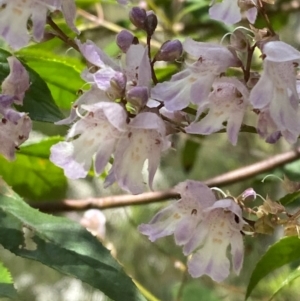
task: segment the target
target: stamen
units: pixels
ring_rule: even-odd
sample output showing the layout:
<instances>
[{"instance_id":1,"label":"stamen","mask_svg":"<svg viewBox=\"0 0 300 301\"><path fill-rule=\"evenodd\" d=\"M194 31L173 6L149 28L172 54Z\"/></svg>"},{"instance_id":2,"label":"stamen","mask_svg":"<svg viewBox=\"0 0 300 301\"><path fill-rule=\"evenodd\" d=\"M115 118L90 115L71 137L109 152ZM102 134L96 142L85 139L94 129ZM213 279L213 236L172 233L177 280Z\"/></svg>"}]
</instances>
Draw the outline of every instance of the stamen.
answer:
<instances>
[{"instance_id":1,"label":"stamen","mask_svg":"<svg viewBox=\"0 0 300 301\"><path fill-rule=\"evenodd\" d=\"M277 179L282 182L284 182L282 181L284 180L279 177L275 175L271 174L270 174L266 176L262 179L261 183L262 182L263 184L266 178L267 179L269 177L273 177Z\"/></svg>"},{"instance_id":2,"label":"stamen","mask_svg":"<svg viewBox=\"0 0 300 301\"><path fill-rule=\"evenodd\" d=\"M78 105L75 109L76 113L79 118L83 119L86 117L82 115L79 111L79 107Z\"/></svg>"},{"instance_id":3,"label":"stamen","mask_svg":"<svg viewBox=\"0 0 300 301\"><path fill-rule=\"evenodd\" d=\"M214 190L220 192L224 197L228 197L227 196L224 192L224 191L217 187L212 187L209 189Z\"/></svg>"}]
</instances>

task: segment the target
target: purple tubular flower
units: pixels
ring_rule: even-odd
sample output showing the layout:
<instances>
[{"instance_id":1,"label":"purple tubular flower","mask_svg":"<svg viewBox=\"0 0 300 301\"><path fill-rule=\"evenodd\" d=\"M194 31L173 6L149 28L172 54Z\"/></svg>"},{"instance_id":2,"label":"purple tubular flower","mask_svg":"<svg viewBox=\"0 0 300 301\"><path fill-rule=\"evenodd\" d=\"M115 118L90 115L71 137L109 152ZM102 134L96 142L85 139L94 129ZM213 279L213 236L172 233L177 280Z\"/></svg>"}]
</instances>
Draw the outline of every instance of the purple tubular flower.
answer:
<instances>
[{"instance_id":1,"label":"purple tubular flower","mask_svg":"<svg viewBox=\"0 0 300 301\"><path fill-rule=\"evenodd\" d=\"M196 250L188 262L188 269L191 276L195 278L204 275L208 275L215 281L220 282L228 277L230 269L230 262L226 255L229 243L231 246L231 250L233 269L237 275L240 273L243 261L243 240L241 232L245 223L242 217L242 212L240 207L231 199L223 199L215 202L211 207L204 209L203 214L204 216L202 221L195 230L193 235L185 245L183 251L185 255L189 255L195 250Z\"/></svg>"},{"instance_id":2,"label":"purple tubular flower","mask_svg":"<svg viewBox=\"0 0 300 301\"><path fill-rule=\"evenodd\" d=\"M23 105L23 100L25 93L29 88L30 84L30 81L29 76L26 70L20 62L20 61L16 59L16 58L12 56L7 58L9 65L10 69L10 73L8 77L6 77L4 81L2 83L2 94L12 96L14 96L14 103L19 105Z\"/></svg>"},{"instance_id":3,"label":"purple tubular flower","mask_svg":"<svg viewBox=\"0 0 300 301\"><path fill-rule=\"evenodd\" d=\"M222 73L226 71L229 66L239 66L239 61L235 55L225 47L215 44L197 42L191 39L186 39L183 45L185 51L196 59L195 63L188 64L186 69L172 76L170 81L157 84L151 91L151 98L164 102L166 109L172 111L181 110L189 105L189 99L193 103L199 105L206 100L214 80Z\"/></svg>"},{"instance_id":4,"label":"purple tubular flower","mask_svg":"<svg viewBox=\"0 0 300 301\"><path fill-rule=\"evenodd\" d=\"M276 133L280 133L285 137L288 142L293 143L296 141L300 132L299 113L299 98L296 85L296 77L294 72L295 64L300 64L300 52L284 42L278 41L267 42L263 47L264 61L264 70L259 80L252 90L249 99L255 109L259 109L262 113L260 114L258 126L258 131L260 135L274 143L276 137L278 140L278 135L267 138L271 132Z\"/></svg>"},{"instance_id":5,"label":"purple tubular flower","mask_svg":"<svg viewBox=\"0 0 300 301\"><path fill-rule=\"evenodd\" d=\"M253 24L255 22L257 14L257 8L255 7L256 3L256 0L224 0L220 3L218 3L214 0L212 1L213 5L209 10L209 14L211 18L225 23L231 25L236 23L240 21L242 17L241 10L246 11L246 15L249 22Z\"/></svg>"},{"instance_id":6,"label":"purple tubular flower","mask_svg":"<svg viewBox=\"0 0 300 301\"><path fill-rule=\"evenodd\" d=\"M149 240L153 242L159 238L174 234L176 245L185 245L192 237L197 225L203 220L203 210L208 207L212 206L216 200L215 196L209 188L203 183L191 180L188 180L179 184L175 187L175 191L181 195L181 199L158 212L148 224L141 224L139 227L139 231L143 234L148 236Z\"/></svg>"},{"instance_id":7,"label":"purple tubular flower","mask_svg":"<svg viewBox=\"0 0 300 301\"><path fill-rule=\"evenodd\" d=\"M121 69L118 64L117 64L107 55L99 48L98 48L96 44L89 40L88 39L85 43L81 43L80 40L76 40L76 42L82 55L86 58L85 59L94 65L99 67L102 68L109 66L115 70L120 71Z\"/></svg>"},{"instance_id":8,"label":"purple tubular flower","mask_svg":"<svg viewBox=\"0 0 300 301\"><path fill-rule=\"evenodd\" d=\"M75 1L73 0L61 0L61 9L67 24L71 30L73 30L76 34L80 34L80 32L76 27L74 23L75 23L76 13L76 8ZM46 0L48 1L50 0Z\"/></svg>"},{"instance_id":9,"label":"purple tubular flower","mask_svg":"<svg viewBox=\"0 0 300 301\"><path fill-rule=\"evenodd\" d=\"M42 1L36 0L1 0L2 7L0 14L0 34L13 49L17 50L27 45L30 39L30 36L27 30L27 21L31 18L33 25L33 36L35 40L39 42L43 38L47 15L48 10L52 11L57 10L62 10L69 27L77 33L79 33L74 24L74 22L76 11L74 0L46 0ZM14 23L10 21L14 19Z\"/></svg>"},{"instance_id":10,"label":"purple tubular flower","mask_svg":"<svg viewBox=\"0 0 300 301\"><path fill-rule=\"evenodd\" d=\"M67 139L71 139L78 135L79 137L69 142L61 142L52 146L50 160L58 166L64 169L65 174L68 178L75 179L82 178L86 176L90 168L93 155L95 154L94 169L96 174L101 174L115 148L115 146L122 132L126 130L126 114L124 109L119 104L110 102L101 102L91 105L83 105L82 108L88 112L85 116L73 125L68 134Z\"/></svg>"},{"instance_id":11,"label":"purple tubular flower","mask_svg":"<svg viewBox=\"0 0 300 301\"><path fill-rule=\"evenodd\" d=\"M0 96L0 116L2 115L0 123L0 153L4 155L9 160L13 160L15 157L15 150L26 140L27 140L32 127L32 123L29 117L24 113L17 112L12 106L14 104L22 105L26 90L30 87L29 76L26 70L18 60L14 57L9 57L7 58L10 68L10 73L4 80L2 83L2 93Z\"/></svg>"},{"instance_id":12,"label":"purple tubular flower","mask_svg":"<svg viewBox=\"0 0 300 301\"><path fill-rule=\"evenodd\" d=\"M249 93L245 85L235 78L222 77L214 82L212 86L213 90L208 96L207 101L202 103L198 109L197 115L199 116L205 109L209 108L209 113L202 119L198 122L194 122L185 129L189 133L207 135L216 132L223 128L223 123L227 120L227 134L230 141L234 146L237 142L238 135L244 115L248 105Z\"/></svg>"},{"instance_id":13,"label":"purple tubular flower","mask_svg":"<svg viewBox=\"0 0 300 301\"><path fill-rule=\"evenodd\" d=\"M144 86L150 88L151 82L151 68L148 56L148 48L138 44L139 45L131 45L126 54L126 65L124 69L127 79L129 86L133 86L137 85L140 86Z\"/></svg>"},{"instance_id":14,"label":"purple tubular flower","mask_svg":"<svg viewBox=\"0 0 300 301\"><path fill-rule=\"evenodd\" d=\"M156 113L144 112L137 115L128 125L128 129L119 140L114 155L114 164L105 182L106 187L116 181L121 188L134 194L138 194L144 192L144 184L142 174L143 165L146 160L148 160L148 178L149 186L152 190L152 185L155 173L158 167L160 160L161 152L168 148L170 144L165 135L165 126L163 121Z\"/></svg>"},{"instance_id":15,"label":"purple tubular flower","mask_svg":"<svg viewBox=\"0 0 300 301\"><path fill-rule=\"evenodd\" d=\"M0 122L0 153L6 158L11 161L14 160L16 148L18 148L23 142L27 140L32 127L32 123L30 118L24 113L15 113L20 115L17 121L14 117L15 122L10 121L9 119L3 118Z\"/></svg>"},{"instance_id":16,"label":"purple tubular flower","mask_svg":"<svg viewBox=\"0 0 300 301\"><path fill-rule=\"evenodd\" d=\"M243 261L243 240L241 232L245 223L242 216L241 208L231 199L222 199L217 201L215 195L204 183L188 180L176 186L175 190L181 195L181 199L158 212L148 224L141 224L138 229L142 234L147 235L152 242L162 237L174 234L176 245L183 245L183 254L188 255L193 254L188 261L188 269L192 277L199 277L203 275L207 275L217 282L223 281L229 275L230 267L230 263L227 257L227 250L229 245L231 245L231 251L233 267L236 274L239 274Z\"/></svg>"}]
</instances>

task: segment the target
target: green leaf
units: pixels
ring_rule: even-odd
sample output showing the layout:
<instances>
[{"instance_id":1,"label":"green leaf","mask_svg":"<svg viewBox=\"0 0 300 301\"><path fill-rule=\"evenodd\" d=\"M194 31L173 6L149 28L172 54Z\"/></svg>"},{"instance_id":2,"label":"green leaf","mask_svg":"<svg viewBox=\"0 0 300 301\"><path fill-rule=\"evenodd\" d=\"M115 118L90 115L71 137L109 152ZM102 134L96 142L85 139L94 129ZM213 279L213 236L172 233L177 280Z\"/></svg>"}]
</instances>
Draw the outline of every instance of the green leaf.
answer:
<instances>
[{"instance_id":1,"label":"green leaf","mask_svg":"<svg viewBox=\"0 0 300 301\"><path fill-rule=\"evenodd\" d=\"M281 292L281 290L288 286L295 280L300 277L300 270L298 267L298 269L290 273L288 277L282 282L280 286L276 291L271 297L269 300L269 301L273 300L276 295Z\"/></svg>"},{"instance_id":2,"label":"green leaf","mask_svg":"<svg viewBox=\"0 0 300 301\"><path fill-rule=\"evenodd\" d=\"M280 203L284 206L285 206L299 199L300 195L300 191L295 191L297 192L290 193L286 195L280 199L279 200Z\"/></svg>"},{"instance_id":3,"label":"green leaf","mask_svg":"<svg viewBox=\"0 0 300 301\"><path fill-rule=\"evenodd\" d=\"M5 297L13 299L14 298L17 296L17 292L15 288L14 287L11 275L7 268L5 267L4 266L2 262L0 262L0 298L4 298Z\"/></svg>"},{"instance_id":4,"label":"green leaf","mask_svg":"<svg viewBox=\"0 0 300 301\"><path fill-rule=\"evenodd\" d=\"M56 217L42 213L32 208L10 189L2 179L0 182L0 242L4 248L19 256L38 261L64 274L75 277L89 284L95 288L100 290L113 300L118 301L144 301L146 300L140 293L130 278L126 275L118 262L113 258L108 250L93 236L77 223L62 217ZM24 233L27 234L25 239Z\"/></svg>"},{"instance_id":5,"label":"green leaf","mask_svg":"<svg viewBox=\"0 0 300 301\"><path fill-rule=\"evenodd\" d=\"M269 248L256 265L255 269L252 273L247 289L246 296L245 300L249 297L253 290L262 278L263 278L271 272L280 267L284 265L292 262L300 258L300 238L293 236L291 237L286 237L282 239L270 247Z\"/></svg>"},{"instance_id":6,"label":"green leaf","mask_svg":"<svg viewBox=\"0 0 300 301\"><path fill-rule=\"evenodd\" d=\"M78 91L85 83L80 76L81 71L85 68L79 59L72 58L55 55L47 50L37 49L34 47L28 47L18 51L18 57L25 61L27 65L37 72L47 84L57 105L60 109L69 110L73 102L78 98L77 93Z\"/></svg>"},{"instance_id":7,"label":"green leaf","mask_svg":"<svg viewBox=\"0 0 300 301\"><path fill-rule=\"evenodd\" d=\"M189 172L193 167L197 157L198 151L200 147L200 146L199 142L197 142L191 139L187 139L185 143L184 147L181 154L181 158L183 169L186 171L184 172Z\"/></svg>"},{"instance_id":8,"label":"green leaf","mask_svg":"<svg viewBox=\"0 0 300 301\"><path fill-rule=\"evenodd\" d=\"M50 152L50 148L52 145L61 141L61 137L52 137L29 145L21 146L20 150L16 155L16 160L12 162L8 162L4 157L0 156L0 163L1 169L0 173L4 180L18 193L24 197L32 201L51 201L60 199L64 197L67 186L67 182L62 169L56 166L49 160Z\"/></svg>"},{"instance_id":9,"label":"green leaf","mask_svg":"<svg viewBox=\"0 0 300 301\"><path fill-rule=\"evenodd\" d=\"M37 73L25 64L24 65L29 73L31 84L29 90L26 92L25 97L23 102L23 106L18 106L17 109L23 112L28 112L31 119L36 121L51 122L55 122L64 118L64 117L55 103L53 99L50 91L47 85L39 75L38 73ZM6 58L12 55L10 53L0 48L0 83L8 76L9 72L9 66Z\"/></svg>"},{"instance_id":10,"label":"green leaf","mask_svg":"<svg viewBox=\"0 0 300 301\"><path fill-rule=\"evenodd\" d=\"M198 301L202 300L209 301L219 301L220 299L217 295L215 291L202 284L197 281L189 281L184 287L180 300L185 301Z\"/></svg>"}]
</instances>

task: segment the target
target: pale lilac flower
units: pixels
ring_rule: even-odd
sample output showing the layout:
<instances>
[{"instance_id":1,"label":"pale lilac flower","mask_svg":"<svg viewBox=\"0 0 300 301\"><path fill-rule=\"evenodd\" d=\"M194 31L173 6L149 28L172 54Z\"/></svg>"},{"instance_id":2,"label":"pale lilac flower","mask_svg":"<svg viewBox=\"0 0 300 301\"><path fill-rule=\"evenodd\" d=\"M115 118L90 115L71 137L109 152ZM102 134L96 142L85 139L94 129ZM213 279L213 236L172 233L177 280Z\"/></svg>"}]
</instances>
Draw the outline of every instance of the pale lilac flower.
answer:
<instances>
[{"instance_id":1,"label":"pale lilac flower","mask_svg":"<svg viewBox=\"0 0 300 301\"><path fill-rule=\"evenodd\" d=\"M148 224L142 224L139 226L139 230L142 234L147 235L152 242L162 237L174 234L175 241L177 245L184 245L190 240L194 233L197 225L203 220L203 210L213 205L216 199L212 191L204 184L200 182L191 180L188 180L179 184L175 187L175 191L179 193L181 197L181 199L158 212Z\"/></svg>"},{"instance_id":2,"label":"pale lilac flower","mask_svg":"<svg viewBox=\"0 0 300 301\"><path fill-rule=\"evenodd\" d=\"M208 114L198 122L195 122L184 129L189 133L207 135L220 130L224 127L223 123L227 121L227 134L230 141L234 146L237 142L238 135L246 109L248 105L248 101L249 93L245 85L235 78L222 77L216 80L212 85L213 91L208 96L207 100L202 102L198 108L197 116L199 116L204 110L209 109Z\"/></svg>"},{"instance_id":3,"label":"pale lilac flower","mask_svg":"<svg viewBox=\"0 0 300 301\"><path fill-rule=\"evenodd\" d=\"M280 131L270 115L269 109L267 108L259 111L257 126L257 131L260 136L265 139L266 142L272 144L276 143L280 138L282 135L281 131ZM287 133L286 138L290 137L289 132L287 131L283 131L283 133ZM291 143L293 142L295 138L291 138ZM297 137L297 132L296 135Z\"/></svg>"},{"instance_id":4,"label":"pale lilac flower","mask_svg":"<svg viewBox=\"0 0 300 301\"><path fill-rule=\"evenodd\" d=\"M16 111L12 106L15 104L22 105L24 96L30 85L30 81L28 73L21 63L14 57L9 57L7 58L10 68L10 73L4 80L1 85L2 89L2 93L0 96L0 114L1 118L0 125L0 153L4 155L9 160L13 160L15 156L15 150L26 140L27 140L33 124L27 114Z\"/></svg>"},{"instance_id":5,"label":"pale lilac flower","mask_svg":"<svg viewBox=\"0 0 300 301\"><path fill-rule=\"evenodd\" d=\"M152 185L155 173L159 164L162 151L166 150L170 145L170 144L166 136L166 132L164 122L157 114L149 112L144 112L139 114L129 122L127 132L122 135L118 142L114 156L114 162L111 170L105 181L105 185L108 186L116 181L122 189L126 190L134 194L138 194L144 192L144 185L142 171L145 161L148 160L148 178L149 186L152 190Z\"/></svg>"},{"instance_id":6,"label":"pale lilac flower","mask_svg":"<svg viewBox=\"0 0 300 301\"><path fill-rule=\"evenodd\" d=\"M94 169L96 174L100 174L103 170L108 162L118 140L121 135L126 129L126 113L122 106L116 103L108 102L100 102L92 105L82 105L82 108L88 112L85 116L74 124L67 135L68 142L60 142L52 147L50 159L56 165L64 169L64 172L67 177L73 179L84 178L90 169L92 158L95 154L94 163Z\"/></svg>"},{"instance_id":7,"label":"pale lilac flower","mask_svg":"<svg viewBox=\"0 0 300 301\"><path fill-rule=\"evenodd\" d=\"M209 14L212 19L218 20L230 25L239 22L242 18L242 11L246 11L246 16L249 22L253 24L255 22L257 14L257 7L256 9L257 0L223 0L222 2L218 2L215 0L212 1L212 6L209 10Z\"/></svg>"},{"instance_id":8,"label":"pale lilac flower","mask_svg":"<svg viewBox=\"0 0 300 301\"><path fill-rule=\"evenodd\" d=\"M28 73L21 63L14 57L12 56L7 58L7 60L9 64L10 70L10 74L6 77L2 83L2 94L6 95L13 96L15 105L16 104L21 105L23 104L23 99L25 95L25 92L29 89L30 83L30 81Z\"/></svg>"},{"instance_id":9,"label":"pale lilac flower","mask_svg":"<svg viewBox=\"0 0 300 301\"><path fill-rule=\"evenodd\" d=\"M32 123L30 118L24 113L18 113L20 117L18 120L13 122L5 118L0 121L0 153L6 158L11 161L15 159L15 151L23 142L27 140L32 127Z\"/></svg>"},{"instance_id":10,"label":"pale lilac flower","mask_svg":"<svg viewBox=\"0 0 300 301\"><path fill-rule=\"evenodd\" d=\"M83 79L92 84L96 84L98 88L108 93L111 97L116 99L125 95L125 92L134 86L144 86L148 89L150 88L151 80L151 71L147 48L140 45L131 45L126 52L125 65L122 67L108 56L92 42L88 41L82 44L80 41L76 41L80 50L84 57L91 63L100 69L92 73L91 70L85 70L82 75Z\"/></svg>"},{"instance_id":11,"label":"pale lilac flower","mask_svg":"<svg viewBox=\"0 0 300 301\"><path fill-rule=\"evenodd\" d=\"M78 112L83 114L84 110L80 106L84 104L88 105L95 104L99 102L110 102L111 100L105 92L101 90L94 84L90 89L86 91L76 100L72 106L71 111L69 117L66 118L55 123L55 124L60 125L64 125L72 123L77 117L78 119Z\"/></svg>"},{"instance_id":12,"label":"pale lilac flower","mask_svg":"<svg viewBox=\"0 0 300 301\"><path fill-rule=\"evenodd\" d=\"M192 277L196 278L204 275L208 275L215 281L220 282L228 277L230 269L230 262L227 256L227 251L229 244L231 247L230 252L232 256L232 266L236 274L239 274L243 263L243 240L241 232L245 223L242 217L242 212L240 207L231 199L223 199L215 202L212 206L203 210L203 219L194 231L193 235L190 239L184 246L184 254L188 255L194 252L188 262L188 270Z\"/></svg>"},{"instance_id":13,"label":"pale lilac flower","mask_svg":"<svg viewBox=\"0 0 300 301\"><path fill-rule=\"evenodd\" d=\"M105 238L106 228L106 218L102 211L97 209L91 209L86 211L80 221L80 224L84 227L95 236L96 236L102 240L106 239Z\"/></svg>"},{"instance_id":14,"label":"pale lilac flower","mask_svg":"<svg viewBox=\"0 0 300 301\"><path fill-rule=\"evenodd\" d=\"M57 10L62 10L69 27L77 33L79 33L74 24L76 8L74 0L1 0L0 3L2 7L0 11L0 34L12 48L16 49L16 50L27 45L30 39L30 36L27 30L27 23L30 18L32 20L33 28L33 36L35 41L41 41L44 34L44 27L45 27L48 10L52 11Z\"/></svg>"},{"instance_id":15,"label":"pale lilac flower","mask_svg":"<svg viewBox=\"0 0 300 301\"><path fill-rule=\"evenodd\" d=\"M133 86L137 85L138 86L142 86L150 88L151 82L151 70L150 63L148 55L148 48L139 44L137 45L131 45L128 50L126 54L125 66L124 67L124 72L127 78L127 85Z\"/></svg>"},{"instance_id":16,"label":"pale lilac flower","mask_svg":"<svg viewBox=\"0 0 300 301\"><path fill-rule=\"evenodd\" d=\"M226 47L216 44L197 42L188 38L183 44L183 50L196 59L192 64L187 63L186 69L172 76L170 81L157 84L151 91L151 98L164 102L166 109L173 111L180 110L188 106L190 102L198 105L206 99L209 93L214 80L222 73L226 71L228 67L238 66L239 62L236 56L230 51Z\"/></svg>"},{"instance_id":17,"label":"pale lilac flower","mask_svg":"<svg viewBox=\"0 0 300 301\"><path fill-rule=\"evenodd\" d=\"M264 68L261 77L250 93L250 101L255 109L263 110L258 126L258 131L263 136L267 136L269 133L268 127L274 128L273 132L277 132L286 133L285 137L291 144L296 141L300 131L300 125L298 116L299 112L299 97L297 93L295 67L300 63L300 52L284 42L278 41L273 41L266 43L263 47L262 52L264 56ZM277 131L274 126L275 123Z\"/></svg>"}]
</instances>

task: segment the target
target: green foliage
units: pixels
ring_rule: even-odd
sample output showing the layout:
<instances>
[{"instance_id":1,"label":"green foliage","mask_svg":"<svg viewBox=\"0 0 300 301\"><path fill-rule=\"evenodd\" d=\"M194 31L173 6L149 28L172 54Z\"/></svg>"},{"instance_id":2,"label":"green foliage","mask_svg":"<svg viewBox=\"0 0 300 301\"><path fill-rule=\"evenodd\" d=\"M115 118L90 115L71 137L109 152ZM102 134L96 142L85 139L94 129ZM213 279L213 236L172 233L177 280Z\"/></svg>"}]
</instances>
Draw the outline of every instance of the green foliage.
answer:
<instances>
[{"instance_id":1,"label":"green foliage","mask_svg":"<svg viewBox=\"0 0 300 301\"><path fill-rule=\"evenodd\" d=\"M291 193L287 194L279 200L280 203L284 206L285 206L299 199L300 195L300 191L298 191Z\"/></svg>"},{"instance_id":2,"label":"green foliage","mask_svg":"<svg viewBox=\"0 0 300 301\"><path fill-rule=\"evenodd\" d=\"M213 291L207 287L206 287L197 281L189 281L183 290L181 299L179 300L186 301L197 301L201 300L210 301L218 301L219 299L214 291Z\"/></svg>"},{"instance_id":3,"label":"green foliage","mask_svg":"<svg viewBox=\"0 0 300 301\"><path fill-rule=\"evenodd\" d=\"M144 301L146 300L139 292L131 280L124 272L121 266L113 258L108 250L93 236L77 223L64 218L44 214L30 207L1 180L0 185L0 242L4 248L19 256L38 261L67 275L75 277L102 291L113 300L118 301Z\"/></svg>"},{"instance_id":4,"label":"green foliage","mask_svg":"<svg viewBox=\"0 0 300 301\"><path fill-rule=\"evenodd\" d=\"M29 145L21 146L20 151L17 151L16 160L12 162L8 162L4 157L0 156L1 175L6 182L18 193L23 197L33 201L39 201L56 200L64 197L65 192L67 185L67 181L64 175L63 170L54 165L49 159L50 153L50 147L62 139L59 137L52 137Z\"/></svg>"},{"instance_id":5,"label":"green foliage","mask_svg":"<svg viewBox=\"0 0 300 301\"><path fill-rule=\"evenodd\" d=\"M284 175L285 173L288 177L290 179L294 181L299 181L300 179L300 160L298 160L284 166Z\"/></svg>"},{"instance_id":6,"label":"green foliage","mask_svg":"<svg viewBox=\"0 0 300 301\"><path fill-rule=\"evenodd\" d=\"M19 111L28 112L31 119L36 121L51 122L55 122L63 118L63 116L53 99L50 91L47 85L37 73L28 66L24 65L28 72L30 77L31 85L29 89L26 93L23 103L23 106L18 106ZM9 73L9 66L6 58L12 55L10 53L0 48L0 83L6 78Z\"/></svg>"},{"instance_id":7,"label":"green foliage","mask_svg":"<svg viewBox=\"0 0 300 301\"><path fill-rule=\"evenodd\" d=\"M276 291L271 297L269 300L269 301L274 300L274 299L282 290L288 286L294 281L300 277L300 272L299 268L296 270L291 272L287 278L283 281Z\"/></svg>"},{"instance_id":8,"label":"green foliage","mask_svg":"<svg viewBox=\"0 0 300 301\"><path fill-rule=\"evenodd\" d=\"M77 91L86 83L80 78L80 74L84 67L81 61L78 59L57 55L50 51L34 47L28 47L18 51L18 57L27 63L27 65L40 75L42 79L46 82L57 105L60 109L69 110L72 103L77 99Z\"/></svg>"},{"instance_id":9,"label":"green foliage","mask_svg":"<svg viewBox=\"0 0 300 301\"><path fill-rule=\"evenodd\" d=\"M193 167L196 162L196 160L200 146L199 142L197 142L191 139L187 139L186 141L181 155L182 165L185 172L189 172Z\"/></svg>"},{"instance_id":10,"label":"green foliage","mask_svg":"<svg viewBox=\"0 0 300 301\"><path fill-rule=\"evenodd\" d=\"M297 237L291 236L293 237L286 237L277 242L269 248L256 265L250 279L247 289L246 295L246 299L248 298L258 283L266 276L271 272L286 264L290 263L300 258L300 239Z\"/></svg>"},{"instance_id":11,"label":"green foliage","mask_svg":"<svg viewBox=\"0 0 300 301\"><path fill-rule=\"evenodd\" d=\"M4 266L1 261L0 263L0 298L6 297L9 298L13 298L17 296L17 292L15 288L14 287L11 275L9 271Z\"/></svg>"}]
</instances>

